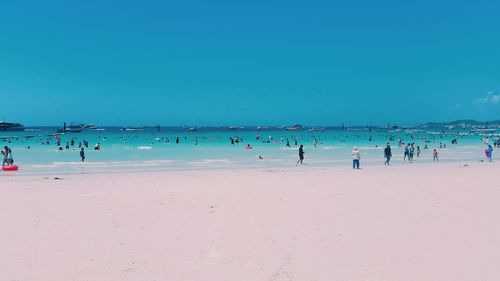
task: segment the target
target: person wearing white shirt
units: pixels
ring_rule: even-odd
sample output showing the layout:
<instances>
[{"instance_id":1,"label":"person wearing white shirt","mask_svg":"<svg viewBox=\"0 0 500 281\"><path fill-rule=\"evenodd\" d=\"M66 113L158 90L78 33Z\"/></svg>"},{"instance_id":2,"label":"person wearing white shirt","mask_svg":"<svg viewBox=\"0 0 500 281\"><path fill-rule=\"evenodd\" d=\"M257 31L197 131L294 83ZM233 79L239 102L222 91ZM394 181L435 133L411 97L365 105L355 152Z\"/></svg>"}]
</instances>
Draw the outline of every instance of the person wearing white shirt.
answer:
<instances>
[{"instance_id":1,"label":"person wearing white shirt","mask_svg":"<svg viewBox=\"0 0 500 281\"><path fill-rule=\"evenodd\" d=\"M356 146L354 147L352 151L353 165L353 169L359 169L360 163L360 153Z\"/></svg>"}]
</instances>

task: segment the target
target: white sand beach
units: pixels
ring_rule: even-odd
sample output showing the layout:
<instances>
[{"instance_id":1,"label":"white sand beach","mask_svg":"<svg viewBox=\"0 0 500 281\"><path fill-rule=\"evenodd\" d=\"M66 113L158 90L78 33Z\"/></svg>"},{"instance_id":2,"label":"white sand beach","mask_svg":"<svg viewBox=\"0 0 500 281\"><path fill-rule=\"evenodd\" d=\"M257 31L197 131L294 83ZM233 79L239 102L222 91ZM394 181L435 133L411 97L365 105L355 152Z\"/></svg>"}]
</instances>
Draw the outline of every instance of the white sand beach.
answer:
<instances>
[{"instance_id":1,"label":"white sand beach","mask_svg":"<svg viewBox=\"0 0 500 281\"><path fill-rule=\"evenodd\" d=\"M475 163L465 166L461 163L438 163L390 166L371 166L357 171L346 167L227 170L207 170L60 175L29 175L1 174L0 179L0 218L2 230L0 234L0 279L8 281L77 281L218 280L257 280L346 281L387 280L492 281L500 279L500 203L499 163Z\"/></svg>"}]
</instances>

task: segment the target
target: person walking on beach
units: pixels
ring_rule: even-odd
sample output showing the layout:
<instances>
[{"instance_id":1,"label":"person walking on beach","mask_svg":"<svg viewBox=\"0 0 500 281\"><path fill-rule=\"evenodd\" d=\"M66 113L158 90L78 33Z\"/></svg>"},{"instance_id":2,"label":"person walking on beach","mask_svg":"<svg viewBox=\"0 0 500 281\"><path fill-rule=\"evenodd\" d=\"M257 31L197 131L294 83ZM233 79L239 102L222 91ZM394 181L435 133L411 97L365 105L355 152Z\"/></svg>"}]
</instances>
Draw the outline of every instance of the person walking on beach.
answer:
<instances>
[{"instance_id":1,"label":"person walking on beach","mask_svg":"<svg viewBox=\"0 0 500 281\"><path fill-rule=\"evenodd\" d=\"M357 148L358 147L354 147L352 152L353 164L353 169L359 169L360 167L360 153Z\"/></svg>"},{"instance_id":2,"label":"person walking on beach","mask_svg":"<svg viewBox=\"0 0 500 281\"><path fill-rule=\"evenodd\" d=\"M420 145L419 147L417 144L416 154L417 152L417 157L418 159L421 153Z\"/></svg>"},{"instance_id":3,"label":"person walking on beach","mask_svg":"<svg viewBox=\"0 0 500 281\"><path fill-rule=\"evenodd\" d=\"M439 154L435 148L433 151L433 160L434 162L439 161L439 157L438 159Z\"/></svg>"},{"instance_id":4,"label":"person walking on beach","mask_svg":"<svg viewBox=\"0 0 500 281\"><path fill-rule=\"evenodd\" d=\"M408 158L409 160L409 148L410 144L407 144L404 151L404 161Z\"/></svg>"},{"instance_id":5,"label":"person walking on beach","mask_svg":"<svg viewBox=\"0 0 500 281\"><path fill-rule=\"evenodd\" d=\"M299 160L297 162L296 167L299 164L301 164L302 166L304 158L304 154L303 145L300 145L299 150Z\"/></svg>"},{"instance_id":6,"label":"person walking on beach","mask_svg":"<svg viewBox=\"0 0 500 281\"><path fill-rule=\"evenodd\" d=\"M85 154L83 146L80 151L80 153L81 161L84 162L85 160Z\"/></svg>"},{"instance_id":7,"label":"person walking on beach","mask_svg":"<svg viewBox=\"0 0 500 281\"><path fill-rule=\"evenodd\" d=\"M491 162L492 162L492 159L493 149L491 145L492 144L488 144L488 146L486 150L485 151L486 157L487 155L487 160Z\"/></svg>"},{"instance_id":8,"label":"person walking on beach","mask_svg":"<svg viewBox=\"0 0 500 281\"><path fill-rule=\"evenodd\" d=\"M390 161L392 156L392 151L389 143L388 143L386 148L384 150L384 157L386 158L386 162L385 160L384 165L390 165Z\"/></svg>"}]
</instances>

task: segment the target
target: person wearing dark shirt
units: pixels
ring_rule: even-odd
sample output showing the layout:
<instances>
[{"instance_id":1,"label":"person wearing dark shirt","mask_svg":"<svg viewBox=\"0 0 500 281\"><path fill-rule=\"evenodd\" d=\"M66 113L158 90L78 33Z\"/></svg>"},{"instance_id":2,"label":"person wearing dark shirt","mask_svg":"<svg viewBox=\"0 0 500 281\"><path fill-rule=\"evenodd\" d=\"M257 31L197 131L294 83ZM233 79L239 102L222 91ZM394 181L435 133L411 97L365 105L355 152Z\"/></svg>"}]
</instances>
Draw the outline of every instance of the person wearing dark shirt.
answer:
<instances>
[{"instance_id":1,"label":"person wearing dark shirt","mask_svg":"<svg viewBox=\"0 0 500 281\"><path fill-rule=\"evenodd\" d=\"M387 146L384 150L384 156L386 159L387 160L383 163L386 165L390 165L390 161L392 156L392 151L390 145L391 144L387 144Z\"/></svg>"},{"instance_id":2,"label":"person wearing dark shirt","mask_svg":"<svg viewBox=\"0 0 500 281\"><path fill-rule=\"evenodd\" d=\"M84 149L82 146L80 153L81 161L84 162L85 160L85 154Z\"/></svg>"},{"instance_id":3,"label":"person wearing dark shirt","mask_svg":"<svg viewBox=\"0 0 500 281\"><path fill-rule=\"evenodd\" d=\"M302 166L304 158L304 154L303 145L300 145L299 150L299 160L297 162L297 166L300 163Z\"/></svg>"}]
</instances>

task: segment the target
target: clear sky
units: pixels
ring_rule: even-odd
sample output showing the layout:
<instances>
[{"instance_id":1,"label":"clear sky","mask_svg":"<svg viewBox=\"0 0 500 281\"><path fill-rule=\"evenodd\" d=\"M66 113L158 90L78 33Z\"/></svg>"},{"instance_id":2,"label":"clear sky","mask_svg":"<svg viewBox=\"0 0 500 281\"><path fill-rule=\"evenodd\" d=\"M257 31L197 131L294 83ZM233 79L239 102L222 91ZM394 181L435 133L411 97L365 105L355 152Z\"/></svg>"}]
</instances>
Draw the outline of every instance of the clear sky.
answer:
<instances>
[{"instance_id":1,"label":"clear sky","mask_svg":"<svg viewBox=\"0 0 500 281\"><path fill-rule=\"evenodd\" d=\"M106 1L102 0L68 1L19 1L2 1L0 8L0 118L30 125L44 125L75 121L95 123L99 125L134 125L159 123L163 125L273 125L299 123L308 125L412 123L470 118L482 120L500 118L500 1L355 1L273 1L269 0L237 1L180 0L176 1Z\"/></svg>"}]
</instances>

